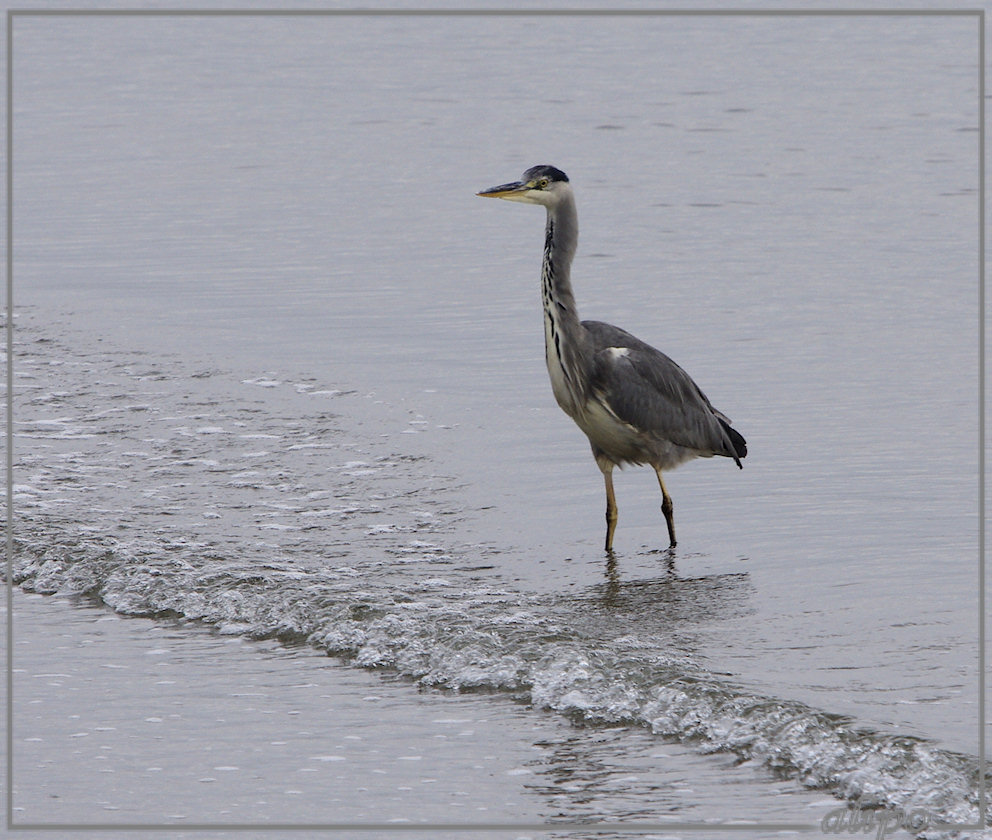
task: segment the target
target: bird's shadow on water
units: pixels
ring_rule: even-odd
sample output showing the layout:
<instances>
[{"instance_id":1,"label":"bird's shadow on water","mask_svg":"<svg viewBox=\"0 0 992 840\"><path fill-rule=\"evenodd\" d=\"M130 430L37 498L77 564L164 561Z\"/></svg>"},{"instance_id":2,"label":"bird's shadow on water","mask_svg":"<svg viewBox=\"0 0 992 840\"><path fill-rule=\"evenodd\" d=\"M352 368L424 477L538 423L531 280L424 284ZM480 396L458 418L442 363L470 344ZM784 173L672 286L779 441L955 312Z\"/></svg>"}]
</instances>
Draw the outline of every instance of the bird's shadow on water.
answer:
<instances>
[{"instance_id":1,"label":"bird's shadow on water","mask_svg":"<svg viewBox=\"0 0 992 840\"><path fill-rule=\"evenodd\" d=\"M653 549L645 553L658 558L660 566L670 575L676 575L676 560L677 554L674 546L664 549ZM605 553L605 569L607 581L620 583L620 557L614 549L607 549Z\"/></svg>"},{"instance_id":2,"label":"bird's shadow on water","mask_svg":"<svg viewBox=\"0 0 992 840\"><path fill-rule=\"evenodd\" d=\"M754 588L749 572L738 572L685 576L680 574L677 567L678 556L674 548L657 552L662 558L660 573L650 577L624 580L621 574L622 557L612 552L606 558L603 581L592 585L571 597L559 600L559 604L573 615L574 626L578 625L598 636L611 636L629 633L681 633L695 626L737 618L755 613L753 602Z\"/></svg>"}]
</instances>

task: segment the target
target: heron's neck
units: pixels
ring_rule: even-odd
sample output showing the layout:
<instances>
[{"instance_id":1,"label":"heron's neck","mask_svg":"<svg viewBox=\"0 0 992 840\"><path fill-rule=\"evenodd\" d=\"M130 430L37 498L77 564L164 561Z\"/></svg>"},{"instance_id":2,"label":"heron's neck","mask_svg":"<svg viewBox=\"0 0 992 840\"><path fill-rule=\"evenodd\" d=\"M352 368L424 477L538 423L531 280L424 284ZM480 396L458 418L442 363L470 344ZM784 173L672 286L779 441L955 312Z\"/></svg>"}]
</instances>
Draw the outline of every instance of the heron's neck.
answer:
<instances>
[{"instance_id":1,"label":"heron's neck","mask_svg":"<svg viewBox=\"0 0 992 840\"><path fill-rule=\"evenodd\" d=\"M555 207L548 209L542 275L542 293L545 312L554 323L567 330L577 327L579 322L575 301L570 281L570 270L577 244L578 230L577 215L574 200L569 196Z\"/></svg>"},{"instance_id":2,"label":"heron's neck","mask_svg":"<svg viewBox=\"0 0 992 840\"><path fill-rule=\"evenodd\" d=\"M542 276L542 292L545 325L546 359L556 399L566 412L573 415L585 403L584 384L586 380L581 371L585 332L580 323L570 281L570 268L577 244L578 224L574 200L567 195L556 207L548 209Z\"/></svg>"}]
</instances>

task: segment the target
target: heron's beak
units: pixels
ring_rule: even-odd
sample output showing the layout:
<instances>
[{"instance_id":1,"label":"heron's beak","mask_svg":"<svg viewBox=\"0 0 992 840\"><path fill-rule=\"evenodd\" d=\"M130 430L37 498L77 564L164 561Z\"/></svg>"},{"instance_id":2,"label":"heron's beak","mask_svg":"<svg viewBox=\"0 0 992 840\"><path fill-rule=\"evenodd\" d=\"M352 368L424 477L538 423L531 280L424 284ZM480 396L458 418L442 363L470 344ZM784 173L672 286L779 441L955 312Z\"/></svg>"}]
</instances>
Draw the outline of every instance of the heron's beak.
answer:
<instances>
[{"instance_id":1,"label":"heron's beak","mask_svg":"<svg viewBox=\"0 0 992 840\"><path fill-rule=\"evenodd\" d=\"M478 192L477 195L482 197L505 198L525 192L529 189L529 185L525 182L521 181L517 181L497 186Z\"/></svg>"}]
</instances>

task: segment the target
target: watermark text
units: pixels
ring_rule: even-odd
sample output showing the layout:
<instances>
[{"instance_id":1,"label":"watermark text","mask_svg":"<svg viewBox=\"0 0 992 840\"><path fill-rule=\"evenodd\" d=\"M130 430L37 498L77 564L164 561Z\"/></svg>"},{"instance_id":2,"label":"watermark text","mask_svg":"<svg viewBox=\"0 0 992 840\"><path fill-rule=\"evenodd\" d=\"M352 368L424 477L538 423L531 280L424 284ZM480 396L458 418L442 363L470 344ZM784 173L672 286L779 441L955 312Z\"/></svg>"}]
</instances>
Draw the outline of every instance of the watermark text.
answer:
<instances>
[{"instance_id":1,"label":"watermark text","mask_svg":"<svg viewBox=\"0 0 992 840\"><path fill-rule=\"evenodd\" d=\"M873 834L877 840L890 836L901 829L913 834L919 833L931 825L931 815L923 809L905 810L901 808L883 809L866 809L847 806L834 809L825 814L821 822L821 830L826 834Z\"/></svg>"}]
</instances>

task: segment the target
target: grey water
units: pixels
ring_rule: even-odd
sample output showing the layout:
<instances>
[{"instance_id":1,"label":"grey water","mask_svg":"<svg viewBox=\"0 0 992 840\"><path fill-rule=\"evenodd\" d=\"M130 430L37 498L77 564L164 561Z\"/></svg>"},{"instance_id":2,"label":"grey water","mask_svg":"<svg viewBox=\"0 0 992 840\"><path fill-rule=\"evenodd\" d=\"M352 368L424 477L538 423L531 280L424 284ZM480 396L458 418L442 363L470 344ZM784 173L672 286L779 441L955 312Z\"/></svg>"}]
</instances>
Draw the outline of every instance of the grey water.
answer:
<instances>
[{"instance_id":1,"label":"grey water","mask_svg":"<svg viewBox=\"0 0 992 840\"><path fill-rule=\"evenodd\" d=\"M979 304L977 38L971 18L419 17L66 17L16 18L13 31L15 581L28 592L85 598L119 614L157 619L213 663L218 684L244 679L252 656L288 681L327 680L349 693L355 665L384 673L397 721L457 702L499 724L477 727L480 753L533 747L535 725L609 740L620 766L638 765L651 784L619 784L590 804L561 750L556 781L494 788L485 819L750 821L816 825L828 803L923 809L937 821L968 823L978 816ZM633 468L616 477L620 516L613 559L603 556L603 484L581 434L554 404L544 368L538 278L544 216L536 209L480 200L473 194L539 162L565 169L577 193L581 234L573 275L581 316L619 324L677 359L749 440L743 472L724 459L694 462L669 475L680 545L668 554L654 475ZM45 777L36 741L19 741L27 707L14 704L17 819L41 823L61 810L27 793ZM148 800L138 786L121 810L155 822L222 811L200 784L184 807ZM76 788L64 821L114 820ZM261 807L224 807L226 822L280 819ZM315 785L302 814L338 822ZM457 822L440 799L410 818ZM367 813L377 794L352 791L348 814ZM220 643L236 637L270 641L257 652ZM98 785L83 755L68 776ZM695 791L654 778L658 761ZM32 600L30 626L54 633ZM97 620L91 606L78 605L81 626Z\"/></svg>"}]
</instances>

